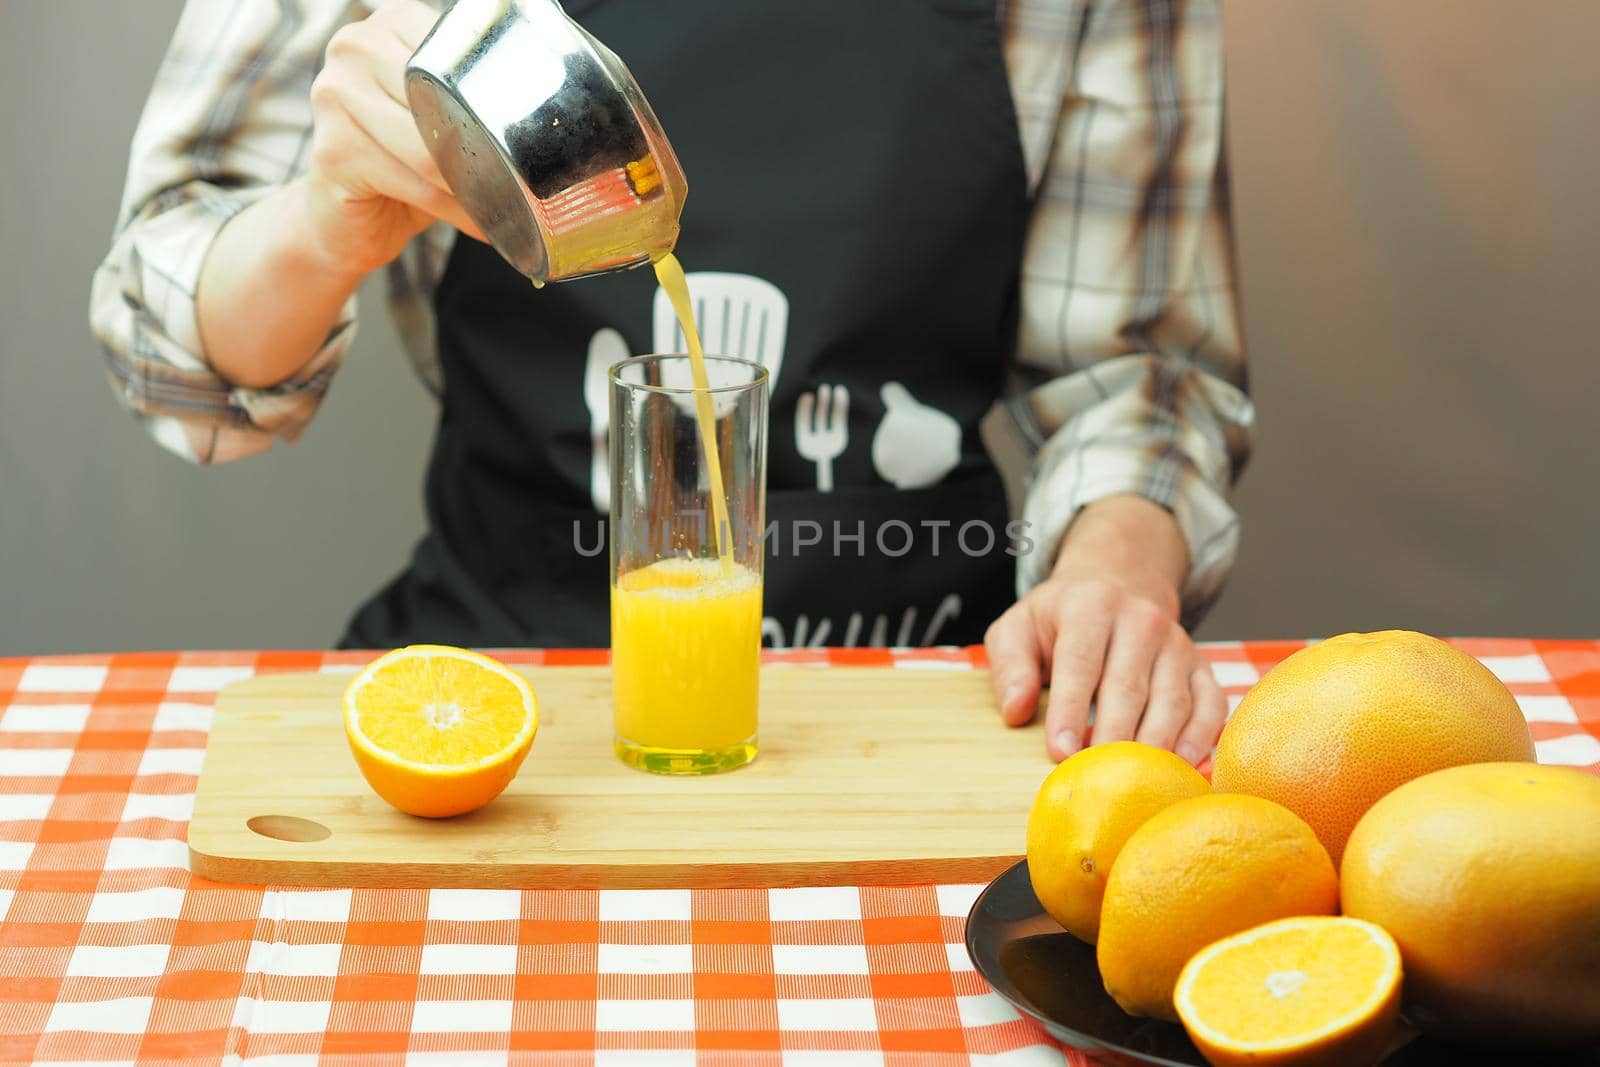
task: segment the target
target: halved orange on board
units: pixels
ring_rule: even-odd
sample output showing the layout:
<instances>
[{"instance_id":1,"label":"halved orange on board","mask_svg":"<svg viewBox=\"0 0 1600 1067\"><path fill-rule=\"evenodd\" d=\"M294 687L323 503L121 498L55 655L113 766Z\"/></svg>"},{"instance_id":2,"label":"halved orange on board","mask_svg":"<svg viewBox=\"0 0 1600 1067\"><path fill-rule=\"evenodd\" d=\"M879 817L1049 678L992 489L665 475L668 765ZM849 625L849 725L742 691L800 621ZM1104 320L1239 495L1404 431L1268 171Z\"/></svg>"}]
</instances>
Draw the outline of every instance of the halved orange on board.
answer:
<instances>
[{"instance_id":1,"label":"halved orange on board","mask_svg":"<svg viewBox=\"0 0 1600 1067\"><path fill-rule=\"evenodd\" d=\"M1378 925L1348 917L1306 916L1269 922L1218 941L1201 950L1183 967L1173 995L1176 1009L1196 1047L1217 1067L1248 1064L1314 1067L1371 1067L1386 1053L1397 1022L1401 987L1401 956L1395 940Z\"/></svg>"},{"instance_id":2,"label":"halved orange on board","mask_svg":"<svg viewBox=\"0 0 1600 1067\"><path fill-rule=\"evenodd\" d=\"M364 777L380 797L408 814L436 818L462 814L480 808L500 794L516 774L533 741L538 725L538 701L526 680L514 670L483 654L448 646L413 645L384 654L354 677L344 695L344 725L352 752Z\"/></svg>"}]
</instances>

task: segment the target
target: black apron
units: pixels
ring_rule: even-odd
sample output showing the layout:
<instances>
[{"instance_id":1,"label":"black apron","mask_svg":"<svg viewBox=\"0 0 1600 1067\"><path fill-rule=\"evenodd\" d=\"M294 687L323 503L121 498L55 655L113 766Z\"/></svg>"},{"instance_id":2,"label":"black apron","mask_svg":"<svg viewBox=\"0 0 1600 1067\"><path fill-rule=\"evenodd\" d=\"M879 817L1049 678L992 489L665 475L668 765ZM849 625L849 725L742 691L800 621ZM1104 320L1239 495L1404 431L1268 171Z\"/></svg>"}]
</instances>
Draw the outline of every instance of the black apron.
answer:
<instances>
[{"instance_id":1,"label":"black apron","mask_svg":"<svg viewBox=\"0 0 1600 1067\"><path fill-rule=\"evenodd\" d=\"M569 0L568 11L628 62L672 140L691 185L677 248L698 299L717 301L706 350L760 359L776 372L770 410L765 640L774 646L972 644L1013 598L1015 555L1002 484L979 440L978 421L997 396L1015 340L1018 278L1028 211L1024 165L1000 45L995 0L779 0L746 5L717 0ZM357 613L343 643L388 648L417 640L478 647L609 645L608 556L603 545L604 440L603 397L587 367L663 346L649 268L535 289L485 244L458 239L435 298L444 390L425 497L430 528L405 572ZM696 285L695 272L719 272L732 286Z\"/></svg>"}]
</instances>

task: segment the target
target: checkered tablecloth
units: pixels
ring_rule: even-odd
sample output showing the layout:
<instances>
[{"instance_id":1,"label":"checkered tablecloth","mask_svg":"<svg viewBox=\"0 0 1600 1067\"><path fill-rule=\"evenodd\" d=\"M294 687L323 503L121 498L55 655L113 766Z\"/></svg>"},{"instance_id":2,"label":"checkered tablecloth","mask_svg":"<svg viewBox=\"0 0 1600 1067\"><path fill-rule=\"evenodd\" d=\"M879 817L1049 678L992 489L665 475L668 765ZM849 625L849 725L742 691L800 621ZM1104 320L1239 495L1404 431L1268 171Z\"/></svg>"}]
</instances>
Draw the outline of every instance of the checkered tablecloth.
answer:
<instances>
[{"instance_id":1,"label":"checkered tablecloth","mask_svg":"<svg viewBox=\"0 0 1600 1067\"><path fill-rule=\"evenodd\" d=\"M823 1065L1081 1065L985 987L963 950L963 920L980 886L636 891L314 890L217 885L187 874L185 836L216 694L228 682L268 671L353 670L362 653L120 653L0 661L0 1062L371 1063L402 1059L445 1063ZM1600 771L1600 641L1460 641L1511 686L1531 722L1540 760ZM839 652L817 650L779 659L966 669L981 662L981 650ZM1219 677L1233 699L1298 642L1211 646ZM514 663L593 662L593 653L505 653Z\"/></svg>"}]
</instances>

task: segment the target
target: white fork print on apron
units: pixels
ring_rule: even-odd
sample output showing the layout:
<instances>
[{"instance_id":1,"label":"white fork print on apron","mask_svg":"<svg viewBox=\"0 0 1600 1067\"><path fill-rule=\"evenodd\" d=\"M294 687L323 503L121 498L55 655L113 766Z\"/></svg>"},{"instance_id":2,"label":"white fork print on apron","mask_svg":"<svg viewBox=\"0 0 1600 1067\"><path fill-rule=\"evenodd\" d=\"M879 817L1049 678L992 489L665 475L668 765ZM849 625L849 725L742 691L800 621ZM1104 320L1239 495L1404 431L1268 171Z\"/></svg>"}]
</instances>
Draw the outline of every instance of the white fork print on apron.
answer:
<instances>
[{"instance_id":1,"label":"white fork print on apron","mask_svg":"<svg viewBox=\"0 0 1600 1067\"><path fill-rule=\"evenodd\" d=\"M817 487L820 492L831 492L834 487L832 460L844 453L848 442L849 393L843 385L819 385L816 391L802 394L797 401L795 432L796 450L801 457L815 463L817 468Z\"/></svg>"}]
</instances>

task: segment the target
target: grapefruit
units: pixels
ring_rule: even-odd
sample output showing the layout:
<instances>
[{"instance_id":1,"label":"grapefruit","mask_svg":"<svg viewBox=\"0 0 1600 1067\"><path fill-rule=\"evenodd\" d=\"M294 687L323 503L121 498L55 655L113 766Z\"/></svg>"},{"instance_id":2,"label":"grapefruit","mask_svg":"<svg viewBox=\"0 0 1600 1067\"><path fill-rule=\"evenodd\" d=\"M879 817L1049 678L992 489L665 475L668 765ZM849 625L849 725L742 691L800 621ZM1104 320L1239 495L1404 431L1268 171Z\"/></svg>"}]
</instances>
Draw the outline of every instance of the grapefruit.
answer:
<instances>
[{"instance_id":1,"label":"grapefruit","mask_svg":"<svg viewBox=\"0 0 1600 1067\"><path fill-rule=\"evenodd\" d=\"M1600 778L1574 769L1514 762L1471 765L1438 771L1401 786L1372 806L1352 833L1340 872L1344 912L1383 925L1397 940L1405 963L1408 1015L1423 1030L1467 1039L1565 1044L1600 1042Z\"/></svg>"},{"instance_id":2,"label":"grapefruit","mask_svg":"<svg viewBox=\"0 0 1600 1067\"><path fill-rule=\"evenodd\" d=\"M1218 792L1251 794L1278 802L1309 822L1337 865L1351 830L1370 806L1395 787L1429 772L1456 765L1492 761L1533 761L1535 752L1527 724L1512 694L1485 665L1441 640L1419 633L1395 630L1335 637L1292 654L1265 675L1245 696L1221 734L1214 758L1212 784Z\"/></svg>"}]
</instances>

